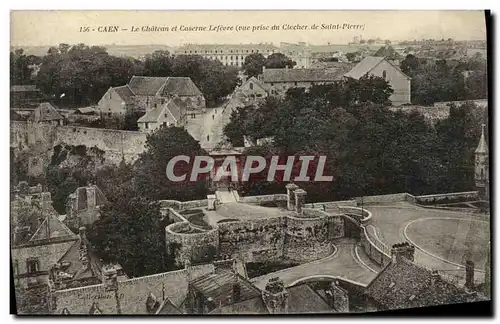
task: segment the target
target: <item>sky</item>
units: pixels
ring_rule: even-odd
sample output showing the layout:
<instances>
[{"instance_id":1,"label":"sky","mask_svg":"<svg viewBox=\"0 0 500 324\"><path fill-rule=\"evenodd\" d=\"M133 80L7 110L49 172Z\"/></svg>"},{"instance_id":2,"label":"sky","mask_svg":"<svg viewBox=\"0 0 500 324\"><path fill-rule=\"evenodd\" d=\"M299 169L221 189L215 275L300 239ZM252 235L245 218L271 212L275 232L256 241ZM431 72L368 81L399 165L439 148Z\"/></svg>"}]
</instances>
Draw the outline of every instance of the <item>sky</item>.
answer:
<instances>
[{"instance_id":1,"label":"sky","mask_svg":"<svg viewBox=\"0 0 500 324\"><path fill-rule=\"evenodd\" d=\"M485 20L483 11L11 11L11 46L35 46L56 45L60 43L98 45L116 44L123 45L137 45L160 44L168 46L178 46L188 43L206 44L211 43L237 44L242 43L256 43L305 42L312 44L344 44L350 42L356 36L360 36L364 39L377 38L395 40L425 39L486 40ZM154 32L132 32L132 28L139 29L143 26L167 27L170 31ZM357 25L357 27L348 29L321 29L322 25L338 26ZM206 27L206 31L180 31L181 26ZM283 25L300 26L307 26L307 30L283 30ZM104 26L118 26L119 32L99 32ZM221 25L234 30L209 31L210 25L214 26ZM234 31L237 26L248 26L250 30ZM280 26L280 30L269 30L274 25ZM316 30L311 29L312 24L318 26ZM177 31L170 30L177 25ZM254 26L259 29L252 32Z\"/></svg>"}]
</instances>

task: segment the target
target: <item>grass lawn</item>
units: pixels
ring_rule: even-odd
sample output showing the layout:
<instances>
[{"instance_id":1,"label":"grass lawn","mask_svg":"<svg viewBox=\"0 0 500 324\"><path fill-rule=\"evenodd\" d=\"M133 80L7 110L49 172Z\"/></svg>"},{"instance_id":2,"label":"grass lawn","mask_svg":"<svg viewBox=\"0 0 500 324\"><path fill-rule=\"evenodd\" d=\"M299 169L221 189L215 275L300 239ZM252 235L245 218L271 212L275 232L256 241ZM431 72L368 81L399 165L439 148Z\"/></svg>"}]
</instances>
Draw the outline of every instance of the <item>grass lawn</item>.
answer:
<instances>
[{"instance_id":1,"label":"grass lawn","mask_svg":"<svg viewBox=\"0 0 500 324\"><path fill-rule=\"evenodd\" d=\"M457 219L428 219L411 223L407 227L407 235L413 242L421 248L433 254L450 261L463 265L469 259L475 262L476 268L484 269L487 256L487 245L490 238L490 224L486 222L482 222L465 219L461 220Z\"/></svg>"}]
</instances>

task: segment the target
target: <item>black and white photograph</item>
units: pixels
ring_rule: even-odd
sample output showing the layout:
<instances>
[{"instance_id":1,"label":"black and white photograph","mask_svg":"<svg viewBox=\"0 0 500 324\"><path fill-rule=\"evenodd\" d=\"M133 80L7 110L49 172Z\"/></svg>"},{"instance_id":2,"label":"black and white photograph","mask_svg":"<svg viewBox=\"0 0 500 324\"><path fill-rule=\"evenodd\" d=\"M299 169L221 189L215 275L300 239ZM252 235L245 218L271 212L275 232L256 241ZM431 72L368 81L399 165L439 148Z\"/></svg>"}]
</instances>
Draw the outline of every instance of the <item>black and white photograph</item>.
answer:
<instances>
[{"instance_id":1,"label":"black and white photograph","mask_svg":"<svg viewBox=\"0 0 500 324\"><path fill-rule=\"evenodd\" d=\"M113 315L189 316L194 315L345 315L416 314L434 308L444 316L466 307L472 315L483 315L492 301L492 245L490 161L492 134L489 108L491 93L490 12L486 10L269 11L128 11L14 10L10 12L10 283L16 315Z\"/></svg>"}]
</instances>

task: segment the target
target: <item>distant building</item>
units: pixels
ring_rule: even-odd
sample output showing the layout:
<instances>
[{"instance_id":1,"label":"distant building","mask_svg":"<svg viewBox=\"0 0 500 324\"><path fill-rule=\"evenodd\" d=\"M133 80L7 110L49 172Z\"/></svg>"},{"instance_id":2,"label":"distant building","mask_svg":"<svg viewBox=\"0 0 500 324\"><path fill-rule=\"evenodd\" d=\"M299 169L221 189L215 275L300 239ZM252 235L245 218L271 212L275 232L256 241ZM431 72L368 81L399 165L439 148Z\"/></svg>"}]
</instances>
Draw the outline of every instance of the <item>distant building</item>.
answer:
<instances>
[{"instance_id":1,"label":"distant building","mask_svg":"<svg viewBox=\"0 0 500 324\"><path fill-rule=\"evenodd\" d=\"M175 51L175 55L199 55L207 59L218 60L224 65L229 66L242 67L246 57L249 55L259 53L266 57L274 53L279 52L279 49L275 46L271 44L265 44L259 44L189 44L182 46Z\"/></svg>"},{"instance_id":2,"label":"distant building","mask_svg":"<svg viewBox=\"0 0 500 324\"><path fill-rule=\"evenodd\" d=\"M155 108L159 105L163 105L173 98L178 98L185 104L187 111L191 111L196 112L206 107L205 98L199 89L189 77L157 77L133 76L128 84L120 87L110 88L106 94L100 100L98 106L99 113L104 117L121 116L134 112L141 112L146 113Z\"/></svg>"},{"instance_id":3,"label":"distant building","mask_svg":"<svg viewBox=\"0 0 500 324\"><path fill-rule=\"evenodd\" d=\"M241 86L237 87L232 95L239 97L243 101L251 101L264 98L268 96L268 93L263 83L255 77L251 77L243 82Z\"/></svg>"},{"instance_id":4,"label":"distant building","mask_svg":"<svg viewBox=\"0 0 500 324\"><path fill-rule=\"evenodd\" d=\"M368 56L360 62L345 75L345 77L356 79L358 79L366 75L372 75L383 78L387 81L394 91L390 98L389 98L394 106L397 106L411 103L411 78L405 74L397 67L381 57Z\"/></svg>"},{"instance_id":5,"label":"distant building","mask_svg":"<svg viewBox=\"0 0 500 324\"><path fill-rule=\"evenodd\" d=\"M300 42L298 44L284 43L282 42L280 45L280 52L290 58L291 60L296 62L295 68L311 68L312 58L310 49L306 43Z\"/></svg>"},{"instance_id":6,"label":"distant building","mask_svg":"<svg viewBox=\"0 0 500 324\"><path fill-rule=\"evenodd\" d=\"M28 119L29 122L38 123L43 123L50 124L55 126L58 125L63 125L64 121L64 117L58 112L54 106L47 102L40 104L31 114Z\"/></svg>"}]
</instances>

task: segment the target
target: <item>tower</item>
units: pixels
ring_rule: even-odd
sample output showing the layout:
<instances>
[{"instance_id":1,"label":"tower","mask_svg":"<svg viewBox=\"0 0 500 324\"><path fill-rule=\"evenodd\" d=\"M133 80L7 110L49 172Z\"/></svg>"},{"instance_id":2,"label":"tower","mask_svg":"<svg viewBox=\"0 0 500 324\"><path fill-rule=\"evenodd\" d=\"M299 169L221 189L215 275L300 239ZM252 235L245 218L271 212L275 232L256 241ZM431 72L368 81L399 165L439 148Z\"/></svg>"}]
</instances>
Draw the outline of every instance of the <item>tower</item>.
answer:
<instances>
[{"instance_id":1,"label":"tower","mask_svg":"<svg viewBox=\"0 0 500 324\"><path fill-rule=\"evenodd\" d=\"M486 142L484 132L485 128L485 124L482 124L482 132L480 140L477 148L475 151L475 184L481 198L485 200L489 200L489 159L488 146Z\"/></svg>"}]
</instances>

